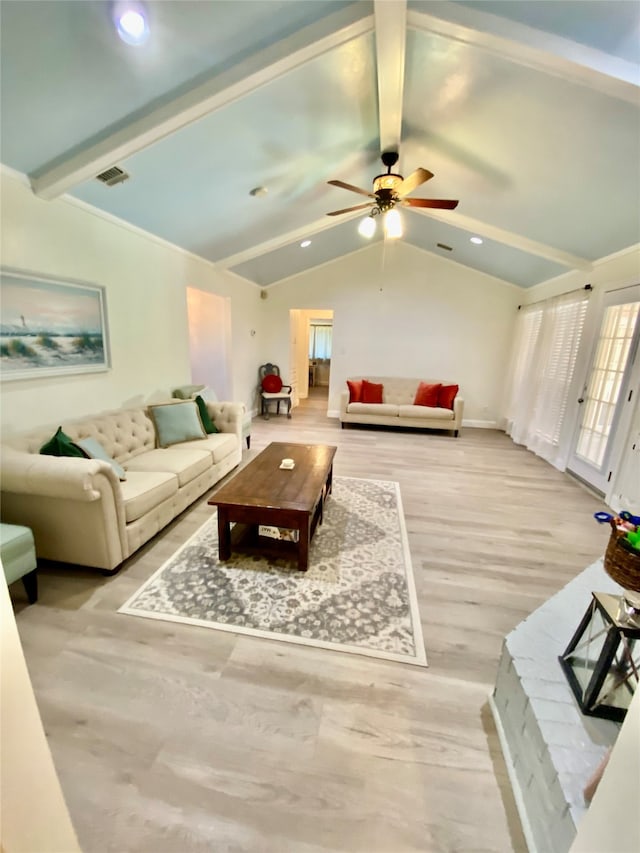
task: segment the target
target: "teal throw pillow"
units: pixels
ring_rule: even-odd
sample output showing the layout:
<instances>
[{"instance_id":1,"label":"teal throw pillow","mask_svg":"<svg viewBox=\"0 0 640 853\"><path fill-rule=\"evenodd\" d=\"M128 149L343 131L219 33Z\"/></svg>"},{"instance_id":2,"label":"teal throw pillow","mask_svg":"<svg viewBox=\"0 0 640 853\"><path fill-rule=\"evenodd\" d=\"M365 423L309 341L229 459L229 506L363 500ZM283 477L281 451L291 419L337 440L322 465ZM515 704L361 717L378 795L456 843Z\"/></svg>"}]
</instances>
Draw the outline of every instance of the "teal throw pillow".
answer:
<instances>
[{"instance_id":1,"label":"teal throw pillow","mask_svg":"<svg viewBox=\"0 0 640 853\"><path fill-rule=\"evenodd\" d=\"M61 457L73 457L86 458L86 455L81 448L76 445L62 430L61 425L52 438L43 445L40 449L40 454Z\"/></svg>"},{"instance_id":2,"label":"teal throw pillow","mask_svg":"<svg viewBox=\"0 0 640 853\"><path fill-rule=\"evenodd\" d=\"M194 399L198 407L201 420L207 434L219 433L219 431L213 422L208 412L206 404L202 397L199 395Z\"/></svg>"},{"instance_id":3,"label":"teal throw pillow","mask_svg":"<svg viewBox=\"0 0 640 853\"><path fill-rule=\"evenodd\" d=\"M154 421L158 443L160 447L165 448L177 443L198 439L205 439L206 435L200 417L197 405L192 401L186 401L177 403L149 406L149 411Z\"/></svg>"},{"instance_id":4,"label":"teal throw pillow","mask_svg":"<svg viewBox=\"0 0 640 853\"><path fill-rule=\"evenodd\" d=\"M112 467L116 475L122 481L126 480L126 473L124 469L120 464L110 457L102 445L96 439L89 437L90 438L80 439L75 444L82 449L89 458L101 460L109 463Z\"/></svg>"}]
</instances>

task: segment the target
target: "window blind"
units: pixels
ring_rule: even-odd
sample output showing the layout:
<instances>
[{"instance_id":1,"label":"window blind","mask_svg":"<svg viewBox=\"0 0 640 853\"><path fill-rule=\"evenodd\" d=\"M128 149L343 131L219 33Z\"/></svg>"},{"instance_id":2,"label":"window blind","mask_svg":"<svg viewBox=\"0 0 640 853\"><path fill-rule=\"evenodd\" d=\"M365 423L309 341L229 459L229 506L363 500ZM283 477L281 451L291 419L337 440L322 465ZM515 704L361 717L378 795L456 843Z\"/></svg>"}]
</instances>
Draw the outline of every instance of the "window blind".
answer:
<instances>
[{"instance_id":1,"label":"window blind","mask_svg":"<svg viewBox=\"0 0 640 853\"><path fill-rule=\"evenodd\" d=\"M516 443L523 444L556 466L561 468L560 440L567 409L569 393L574 374L576 361L585 321L589 295L586 290L555 298L521 311L515 342L515 365L507 414L507 431Z\"/></svg>"}]
</instances>

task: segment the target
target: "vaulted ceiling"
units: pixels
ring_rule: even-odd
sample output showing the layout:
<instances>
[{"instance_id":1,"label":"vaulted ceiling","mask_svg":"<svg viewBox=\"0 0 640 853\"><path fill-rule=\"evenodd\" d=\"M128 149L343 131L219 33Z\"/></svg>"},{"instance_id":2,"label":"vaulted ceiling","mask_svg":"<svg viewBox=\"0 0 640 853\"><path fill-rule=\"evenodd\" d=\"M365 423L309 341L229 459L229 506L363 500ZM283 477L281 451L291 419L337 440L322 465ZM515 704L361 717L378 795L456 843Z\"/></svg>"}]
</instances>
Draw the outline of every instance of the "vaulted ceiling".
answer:
<instances>
[{"instance_id":1,"label":"vaulted ceiling","mask_svg":"<svg viewBox=\"0 0 640 853\"><path fill-rule=\"evenodd\" d=\"M380 151L399 150L399 171L406 176L420 165L435 175L411 196L460 199L455 211L403 208L404 241L526 288L572 269L589 271L593 261L640 242L640 4L632 0L456 2L301 0L147 0L150 36L144 46L129 46L118 38L111 19L111 3L100 0L0 0L0 161L28 177L34 193L46 201L67 195L150 232L264 286L363 247L367 241L356 232L362 211L329 218L326 212L360 203L364 198L326 183L335 178L368 190L381 171ZM114 165L124 170L130 178L110 188L95 177Z\"/></svg>"}]
</instances>

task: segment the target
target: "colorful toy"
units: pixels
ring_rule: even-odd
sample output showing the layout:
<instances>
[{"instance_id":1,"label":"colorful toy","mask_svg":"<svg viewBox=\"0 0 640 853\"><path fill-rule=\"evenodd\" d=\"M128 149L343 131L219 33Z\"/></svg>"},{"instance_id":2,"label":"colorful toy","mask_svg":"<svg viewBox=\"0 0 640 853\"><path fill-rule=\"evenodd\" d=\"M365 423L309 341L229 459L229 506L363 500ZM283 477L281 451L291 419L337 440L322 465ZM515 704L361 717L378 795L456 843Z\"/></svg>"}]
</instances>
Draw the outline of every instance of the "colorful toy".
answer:
<instances>
[{"instance_id":1,"label":"colorful toy","mask_svg":"<svg viewBox=\"0 0 640 853\"><path fill-rule=\"evenodd\" d=\"M640 552L640 529L636 529L635 531L629 531L626 536L626 540L630 543L632 547Z\"/></svg>"}]
</instances>

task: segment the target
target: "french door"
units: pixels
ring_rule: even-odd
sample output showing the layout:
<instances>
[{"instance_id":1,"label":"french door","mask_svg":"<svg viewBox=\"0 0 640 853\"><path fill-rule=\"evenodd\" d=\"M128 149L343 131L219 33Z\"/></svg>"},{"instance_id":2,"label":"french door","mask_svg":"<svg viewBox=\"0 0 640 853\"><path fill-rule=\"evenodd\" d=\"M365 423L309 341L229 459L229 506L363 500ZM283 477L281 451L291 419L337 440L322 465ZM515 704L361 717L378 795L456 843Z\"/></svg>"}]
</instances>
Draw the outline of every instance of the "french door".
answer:
<instances>
[{"instance_id":1,"label":"french door","mask_svg":"<svg viewBox=\"0 0 640 853\"><path fill-rule=\"evenodd\" d=\"M612 474L610 464L619 427L628 425L635 402L633 385L631 378L640 336L640 285L607 294L604 300L599 333L588 374L579 400L580 412L571 455L567 467L571 471L604 495Z\"/></svg>"}]
</instances>

